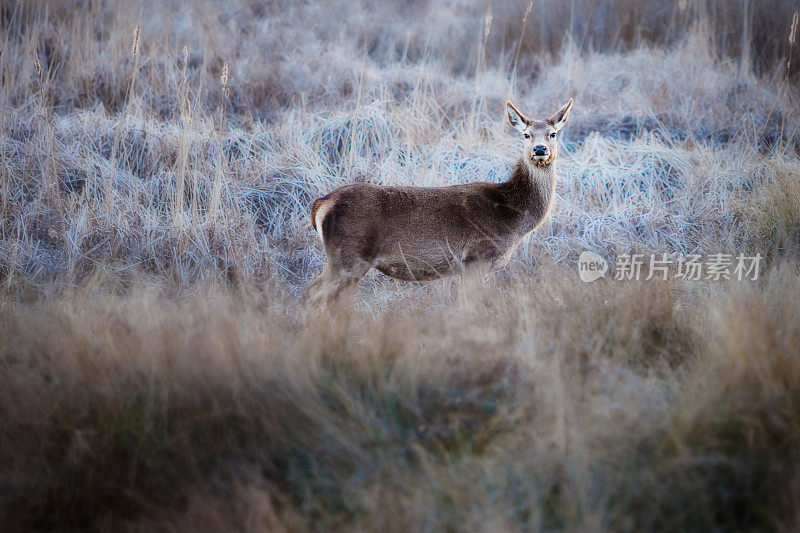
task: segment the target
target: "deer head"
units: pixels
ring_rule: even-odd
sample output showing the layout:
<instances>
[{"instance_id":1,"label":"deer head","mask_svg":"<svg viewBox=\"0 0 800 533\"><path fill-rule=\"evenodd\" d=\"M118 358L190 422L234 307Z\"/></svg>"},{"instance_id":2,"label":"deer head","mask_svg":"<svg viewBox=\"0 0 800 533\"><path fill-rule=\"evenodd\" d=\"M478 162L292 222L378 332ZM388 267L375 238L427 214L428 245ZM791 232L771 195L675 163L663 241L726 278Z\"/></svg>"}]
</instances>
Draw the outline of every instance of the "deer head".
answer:
<instances>
[{"instance_id":1,"label":"deer head","mask_svg":"<svg viewBox=\"0 0 800 533\"><path fill-rule=\"evenodd\" d=\"M572 97L566 104L545 120L533 120L528 118L513 105L510 101L506 103L508 120L512 127L521 132L526 142L523 154L523 159L532 166L547 167L557 158L558 146L557 137L559 132L566 123L573 103Z\"/></svg>"}]
</instances>

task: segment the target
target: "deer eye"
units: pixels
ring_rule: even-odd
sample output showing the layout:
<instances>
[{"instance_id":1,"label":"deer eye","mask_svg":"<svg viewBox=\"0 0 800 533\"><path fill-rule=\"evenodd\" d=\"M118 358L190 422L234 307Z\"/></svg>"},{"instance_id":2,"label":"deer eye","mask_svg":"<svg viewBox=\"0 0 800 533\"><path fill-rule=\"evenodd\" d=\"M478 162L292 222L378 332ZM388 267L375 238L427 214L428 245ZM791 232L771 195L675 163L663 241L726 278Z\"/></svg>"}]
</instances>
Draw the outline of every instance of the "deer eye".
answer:
<instances>
[{"instance_id":1,"label":"deer eye","mask_svg":"<svg viewBox=\"0 0 800 533\"><path fill-rule=\"evenodd\" d=\"M530 137L531 136L527 133L524 133L523 135L525 139L529 139Z\"/></svg>"},{"instance_id":2,"label":"deer eye","mask_svg":"<svg viewBox=\"0 0 800 533\"><path fill-rule=\"evenodd\" d=\"M555 138L557 134L555 133L557 132L551 132L549 136L551 138Z\"/></svg>"}]
</instances>

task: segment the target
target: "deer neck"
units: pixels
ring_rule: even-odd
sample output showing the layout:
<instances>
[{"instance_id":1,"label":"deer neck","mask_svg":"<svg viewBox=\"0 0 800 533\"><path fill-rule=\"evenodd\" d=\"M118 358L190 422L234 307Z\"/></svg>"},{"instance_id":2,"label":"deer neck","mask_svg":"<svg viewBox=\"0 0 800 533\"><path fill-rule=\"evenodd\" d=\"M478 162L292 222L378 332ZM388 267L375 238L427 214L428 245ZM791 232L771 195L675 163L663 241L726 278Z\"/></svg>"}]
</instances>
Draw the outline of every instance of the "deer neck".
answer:
<instances>
[{"instance_id":1,"label":"deer neck","mask_svg":"<svg viewBox=\"0 0 800 533\"><path fill-rule=\"evenodd\" d=\"M539 166L533 165L521 158L517 163L509 180L502 184L509 206L521 213L519 232L524 235L536 228L548 215L554 198L556 179L556 165L555 161L545 166Z\"/></svg>"}]
</instances>

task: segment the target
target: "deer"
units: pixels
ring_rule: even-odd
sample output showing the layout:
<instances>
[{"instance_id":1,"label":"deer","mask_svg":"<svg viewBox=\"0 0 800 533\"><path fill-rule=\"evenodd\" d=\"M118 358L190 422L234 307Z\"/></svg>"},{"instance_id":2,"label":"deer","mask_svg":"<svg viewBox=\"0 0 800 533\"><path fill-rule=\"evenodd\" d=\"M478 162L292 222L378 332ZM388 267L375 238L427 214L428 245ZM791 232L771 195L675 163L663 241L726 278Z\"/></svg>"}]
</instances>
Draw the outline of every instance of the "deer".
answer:
<instances>
[{"instance_id":1,"label":"deer","mask_svg":"<svg viewBox=\"0 0 800 533\"><path fill-rule=\"evenodd\" d=\"M507 180L499 183L477 182L436 187L390 186L361 182L342 186L315 200L310 211L311 225L321 239L327 260L324 270L312 284L317 290L327 286L327 298L319 291L314 298L323 298L330 306L355 288L371 267L390 277L405 281L428 281L464 272L473 267L487 268L491 272L505 267L521 242L547 219L552 209L556 183L556 164L558 153L558 135L567 122L574 100L570 100L545 120L531 120L509 101L505 103L508 123L521 134L524 140L523 152Z\"/></svg>"}]
</instances>

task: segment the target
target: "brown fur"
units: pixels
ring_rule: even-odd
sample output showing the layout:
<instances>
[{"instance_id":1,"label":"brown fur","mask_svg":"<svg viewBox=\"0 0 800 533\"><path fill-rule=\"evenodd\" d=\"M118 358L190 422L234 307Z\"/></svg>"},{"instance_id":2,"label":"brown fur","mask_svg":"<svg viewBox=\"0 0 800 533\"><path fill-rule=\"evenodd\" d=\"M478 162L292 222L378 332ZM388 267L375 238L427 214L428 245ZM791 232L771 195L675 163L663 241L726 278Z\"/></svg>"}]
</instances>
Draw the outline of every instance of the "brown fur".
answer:
<instances>
[{"instance_id":1,"label":"brown fur","mask_svg":"<svg viewBox=\"0 0 800 533\"><path fill-rule=\"evenodd\" d=\"M345 291L354 287L367 271L372 267L389 276L408 281L430 280L460 272L473 265L484 265L492 269L503 267L524 237L539 226L549 214L555 188L557 144L549 135L564 124L572 101L546 121L530 121L509 103L509 121L528 138L525 150L508 180L502 183L479 182L440 187L383 186L366 183L346 185L315 201L311 211L312 226L322 236L328 261L326 269L317 282L330 284L329 300L335 300ZM534 156L535 146L546 146L547 156ZM324 205L327 210L320 223L317 214Z\"/></svg>"}]
</instances>

